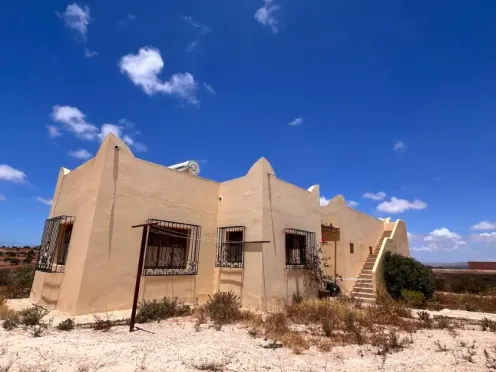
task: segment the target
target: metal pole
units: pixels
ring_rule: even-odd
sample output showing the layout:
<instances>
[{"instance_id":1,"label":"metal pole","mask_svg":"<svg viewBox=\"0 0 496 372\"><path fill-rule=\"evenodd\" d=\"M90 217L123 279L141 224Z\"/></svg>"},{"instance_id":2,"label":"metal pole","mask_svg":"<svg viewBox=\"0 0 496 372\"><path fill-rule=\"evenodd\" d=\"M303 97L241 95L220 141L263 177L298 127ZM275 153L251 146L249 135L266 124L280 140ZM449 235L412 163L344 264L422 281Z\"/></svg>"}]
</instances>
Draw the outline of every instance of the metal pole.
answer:
<instances>
[{"instance_id":1,"label":"metal pole","mask_svg":"<svg viewBox=\"0 0 496 372\"><path fill-rule=\"evenodd\" d=\"M134 331L136 313L139 294L140 283L142 274L143 263L144 259L144 255L146 248L148 235L149 225L144 225L143 228L142 239L139 257L138 264L134 296L132 309L130 323L130 332Z\"/></svg>"}]
</instances>

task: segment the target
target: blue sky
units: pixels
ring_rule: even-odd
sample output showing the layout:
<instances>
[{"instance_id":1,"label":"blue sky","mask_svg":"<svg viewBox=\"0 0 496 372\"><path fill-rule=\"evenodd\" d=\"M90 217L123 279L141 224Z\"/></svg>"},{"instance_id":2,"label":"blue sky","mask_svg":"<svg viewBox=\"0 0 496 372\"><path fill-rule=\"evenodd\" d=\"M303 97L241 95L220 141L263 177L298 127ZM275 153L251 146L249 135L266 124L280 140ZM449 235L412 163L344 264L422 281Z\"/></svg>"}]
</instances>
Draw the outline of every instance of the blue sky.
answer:
<instances>
[{"instance_id":1,"label":"blue sky","mask_svg":"<svg viewBox=\"0 0 496 372\"><path fill-rule=\"evenodd\" d=\"M111 130L128 142L137 156L166 166L189 159L201 160L201 176L221 181L243 175L260 156L266 156L280 177L305 188L319 182L324 199L340 193L359 210L375 216L405 219L411 236L412 255L423 261L458 261L496 259L496 103L496 4L491 1L392 1L276 0L202 1L79 1L4 1L0 18L2 45L0 99L2 133L0 143L0 243L38 244L60 166L75 168L98 150L100 138Z\"/></svg>"}]
</instances>

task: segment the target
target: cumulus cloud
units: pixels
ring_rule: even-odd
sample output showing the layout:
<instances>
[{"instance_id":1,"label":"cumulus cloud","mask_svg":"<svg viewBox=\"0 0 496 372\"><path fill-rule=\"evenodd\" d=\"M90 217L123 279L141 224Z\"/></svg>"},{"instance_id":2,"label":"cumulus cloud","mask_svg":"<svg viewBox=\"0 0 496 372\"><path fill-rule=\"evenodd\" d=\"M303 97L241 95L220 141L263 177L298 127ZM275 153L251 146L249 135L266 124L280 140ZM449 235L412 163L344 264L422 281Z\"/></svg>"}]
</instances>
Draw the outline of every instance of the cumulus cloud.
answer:
<instances>
[{"instance_id":1,"label":"cumulus cloud","mask_svg":"<svg viewBox=\"0 0 496 372\"><path fill-rule=\"evenodd\" d=\"M321 206L325 206L329 203L329 199L326 198L322 196L320 198L320 204Z\"/></svg>"},{"instance_id":2,"label":"cumulus cloud","mask_svg":"<svg viewBox=\"0 0 496 372\"><path fill-rule=\"evenodd\" d=\"M395 197L391 197L391 201L385 201L381 203L377 206L377 210L381 212L391 213L394 214L398 213L402 213L408 210L422 210L427 207L427 203L420 200L415 200L411 202L405 199L399 199Z\"/></svg>"},{"instance_id":3,"label":"cumulus cloud","mask_svg":"<svg viewBox=\"0 0 496 372\"><path fill-rule=\"evenodd\" d=\"M36 200L46 205L51 206L53 201L52 200L52 199L43 198L38 196L37 198L36 196Z\"/></svg>"},{"instance_id":4,"label":"cumulus cloud","mask_svg":"<svg viewBox=\"0 0 496 372\"><path fill-rule=\"evenodd\" d=\"M496 230L496 221L482 221L476 224L471 227L474 230Z\"/></svg>"},{"instance_id":5,"label":"cumulus cloud","mask_svg":"<svg viewBox=\"0 0 496 372\"><path fill-rule=\"evenodd\" d=\"M406 148L406 144L404 142L397 140L393 142L393 149L394 151L398 151L405 150Z\"/></svg>"},{"instance_id":6,"label":"cumulus cloud","mask_svg":"<svg viewBox=\"0 0 496 372\"><path fill-rule=\"evenodd\" d=\"M65 11L61 13L57 12L57 16L64 21L65 26L74 30L81 36L85 42L87 38L88 26L91 20L90 15L90 8L87 6L82 7L82 8L75 3L68 5Z\"/></svg>"},{"instance_id":7,"label":"cumulus cloud","mask_svg":"<svg viewBox=\"0 0 496 372\"><path fill-rule=\"evenodd\" d=\"M375 193L367 192L362 195L362 197L366 199L370 199L375 201L379 201L384 199L386 197L386 193L382 191Z\"/></svg>"},{"instance_id":8,"label":"cumulus cloud","mask_svg":"<svg viewBox=\"0 0 496 372\"><path fill-rule=\"evenodd\" d=\"M265 26L269 26L273 33L277 33L279 30L278 26L279 22L275 17L274 12L280 9L279 5L274 4L274 0L263 0L264 3L263 6L258 9L257 10L254 15L254 19L261 24Z\"/></svg>"},{"instance_id":9,"label":"cumulus cloud","mask_svg":"<svg viewBox=\"0 0 496 372\"><path fill-rule=\"evenodd\" d=\"M432 231L427 235L423 237L424 244L418 246L412 247L412 250L417 251L427 251L431 252L438 251L453 251L458 249L462 246L468 245L467 243L460 234L452 231L445 227L441 227Z\"/></svg>"},{"instance_id":10,"label":"cumulus cloud","mask_svg":"<svg viewBox=\"0 0 496 372\"><path fill-rule=\"evenodd\" d=\"M407 232L407 236L409 240L412 240L416 238L416 237L413 233Z\"/></svg>"},{"instance_id":11,"label":"cumulus cloud","mask_svg":"<svg viewBox=\"0 0 496 372\"><path fill-rule=\"evenodd\" d=\"M78 137L84 140L103 140L108 134L112 133L121 138L129 145L134 147L135 151L142 152L147 151L147 146L136 141L132 138L140 132L128 132L134 128L134 123L126 119L120 119L118 125L107 123L103 124L100 128L86 121L86 116L78 108L69 106L61 106L55 105L52 110L52 119L56 122L62 123L64 129L74 134ZM59 129L55 127L57 131Z\"/></svg>"},{"instance_id":12,"label":"cumulus cloud","mask_svg":"<svg viewBox=\"0 0 496 372\"><path fill-rule=\"evenodd\" d=\"M94 139L97 137L99 130L95 125L89 123L85 121L85 116L78 108L69 106L61 106L55 105L52 110L52 119L56 122L62 123L66 129L72 132L77 136L83 139L90 140Z\"/></svg>"},{"instance_id":13,"label":"cumulus cloud","mask_svg":"<svg viewBox=\"0 0 496 372\"><path fill-rule=\"evenodd\" d=\"M359 205L359 203L355 201L351 200L347 202L348 206L353 208Z\"/></svg>"},{"instance_id":14,"label":"cumulus cloud","mask_svg":"<svg viewBox=\"0 0 496 372\"><path fill-rule=\"evenodd\" d=\"M470 236L470 239L473 241L484 243L491 243L496 242L496 231L492 231L494 232L487 232L478 234L474 234Z\"/></svg>"},{"instance_id":15,"label":"cumulus cloud","mask_svg":"<svg viewBox=\"0 0 496 372\"><path fill-rule=\"evenodd\" d=\"M215 95L216 93L216 92L213 87L205 82L204 81L204 86L205 88L210 94Z\"/></svg>"},{"instance_id":16,"label":"cumulus cloud","mask_svg":"<svg viewBox=\"0 0 496 372\"><path fill-rule=\"evenodd\" d=\"M302 117L298 117L296 118L292 121L289 123L287 124L290 126L294 126L301 125L303 123L303 119Z\"/></svg>"},{"instance_id":17,"label":"cumulus cloud","mask_svg":"<svg viewBox=\"0 0 496 372\"><path fill-rule=\"evenodd\" d=\"M159 50L151 47L144 47L139 50L138 54L129 54L122 57L119 63L121 73L125 74L136 85L142 88L145 93L149 95L160 93L176 96L192 104L197 105L198 101L196 95L198 85L191 73L176 73L171 76L169 80L163 82L158 76L164 67L164 63Z\"/></svg>"},{"instance_id":18,"label":"cumulus cloud","mask_svg":"<svg viewBox=\"0 0 496 372\"><path fill-rule=\"evenodd\" d=\"M47 127L49 135L52 138L60 137L62 135L58 127L52 125L48 125Z\"/></svg>"},{"instance_id":19,"label":"cumulus cloud","mask_svg":"<svg viewBox=\"0 0 496 372\"><path fill-rule=\"evenodd\" d=\"M18 183L23 183L27 180L27 176L25 173L10 166L5 164L0 164L0 180L9 181L9 182Z\"/></svg>"},{"instance_id":20,"label":"cumulus cloud","mask_svg":"<svg viewBox=\"0 0 496 372\"><path fill-rule=\"evenodd\" d=\"M86 160L90 158L91 158L92 154L90 153L85 149L81 149L83 148L80 149L67 152L69 156L79 159Z\"/></svg>"}]
</instances>

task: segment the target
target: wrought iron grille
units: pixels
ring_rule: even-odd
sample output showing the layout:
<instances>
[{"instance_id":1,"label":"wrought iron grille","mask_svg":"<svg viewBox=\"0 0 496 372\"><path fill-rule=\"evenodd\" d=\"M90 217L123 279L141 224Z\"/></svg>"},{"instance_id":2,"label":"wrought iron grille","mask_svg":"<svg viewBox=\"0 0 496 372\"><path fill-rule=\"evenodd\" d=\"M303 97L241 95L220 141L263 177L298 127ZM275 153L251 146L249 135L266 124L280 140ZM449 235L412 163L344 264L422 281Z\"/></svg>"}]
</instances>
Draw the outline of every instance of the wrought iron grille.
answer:
<instances>
[{"instance_id":1,"label":"wrought iron grille","mask_svg":"<svg viewBox=\"0 0 496 372\"><path fill-rule=\"evenodd\" d=\"M314 261L315 247L315 233L296 229L284 229L285 237L286 265L286 268L293 269L307 269L312 267Z\"/></svg>"},{"instance_id":2,"label":"wrought iron grille","mask_svg":"<svg viewBox=\"0 0 496 372\"><path fill-rule=\"evenodd\" d=\"M199 253L200 248L201 230L201 226L153 219L149 219L146 223L150 224L149 229L144 268L144 276L197 275L198 271Z\"/></svg>"},{"instance_id":3,"label":"wrought iron grille","mask_svg":"<svg viewBox=\"0 0 496 372\"><path fill-rule=\"evenodd\" d=\"M244 267L244 254L243 250L244 244L244 226L234 226L230 227L224 227L218 228L216 264L217 267L221 267L240 268Z\"/></svg>"},{"instance_id":4,"label":"wrought iron grille","mask_svg":"<svg viewBox=\"0 0 496 372\"><path fill-rule=\"evenodd\" d=\"M46 220L42 237L39 254L36 265L36 270L46 272L64 272L64 267L67 257L75 218L71 216L59 216Z\"/></svg>"}]
</instances>

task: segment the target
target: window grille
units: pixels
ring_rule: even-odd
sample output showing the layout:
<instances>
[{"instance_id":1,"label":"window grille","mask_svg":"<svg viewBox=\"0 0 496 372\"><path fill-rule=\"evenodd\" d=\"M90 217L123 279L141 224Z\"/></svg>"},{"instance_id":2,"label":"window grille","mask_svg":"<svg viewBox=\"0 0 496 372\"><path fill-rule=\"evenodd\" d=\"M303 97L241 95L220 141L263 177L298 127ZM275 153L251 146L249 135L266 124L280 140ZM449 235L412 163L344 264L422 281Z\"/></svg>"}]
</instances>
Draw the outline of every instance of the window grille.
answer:
<instances>
[{"instance_id":1,"label":"window grille","mask_svg":"<svg viewBox=\"0 0 496 372\"><path fill-rule=\"evenodd\" d=\"M151 224L149 228L144 267L144 276L150 276L189 275L197 275L198 269L201 230L201 226L153 219L149 219L146 223Z\"/></svg>"},{"instance_id":2,"label":"window grille","mask_svg":"<svg viewBox=\"0 0 496 372\"><path fill-rule=\"evenodd\" d=\"M307 269L312 267L314 261L315 247L315 233L296 229L285 229L285 240L286 262L286 268L293 269Z\"/></svg>"},{"instance_id":3,"label":"window grille","mask_svg":"<svg viewBox=\"0 0 496 372\"><path fill-rule=\"evenodd\" d=\"M217 267L244 268L244 226L232 226L230 227L224 227L218 228L216 264Z\"/></svg>"},{"instance_id":4,"label":"window grille","mask_svg":"<svg viewBox=\"0 0 496 372\"><path fill-rule=\"evenodd\" d=\"M46 220L42 237L39 254L36 265L36 270L46 272L64 272L64 267L67 257L75 218L71 216L59 216Z\"/></svg>"}]
</instances>

